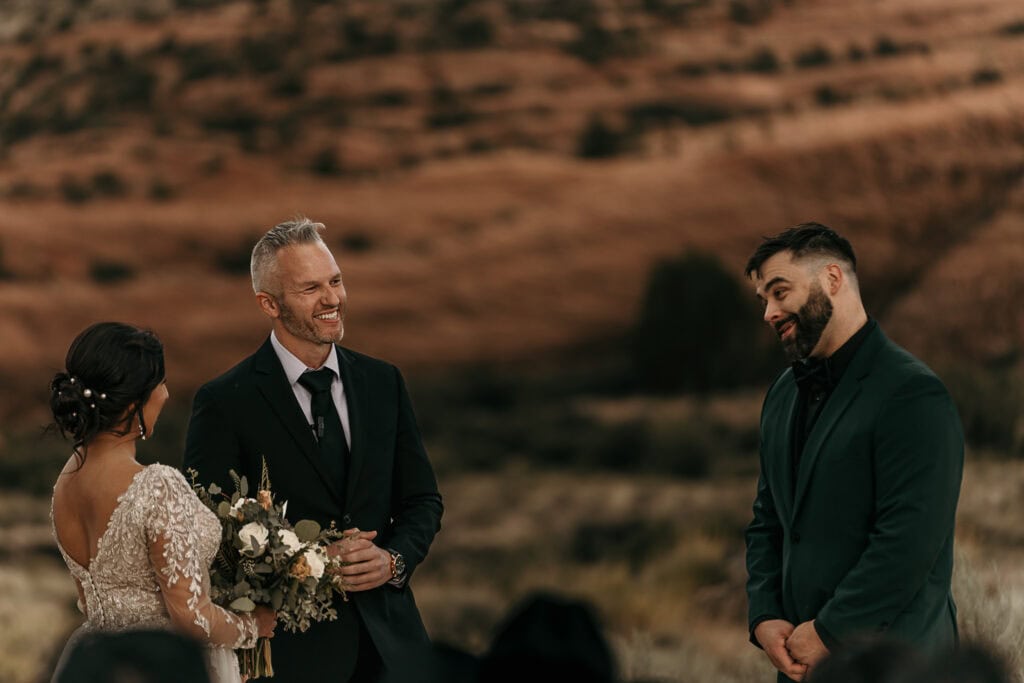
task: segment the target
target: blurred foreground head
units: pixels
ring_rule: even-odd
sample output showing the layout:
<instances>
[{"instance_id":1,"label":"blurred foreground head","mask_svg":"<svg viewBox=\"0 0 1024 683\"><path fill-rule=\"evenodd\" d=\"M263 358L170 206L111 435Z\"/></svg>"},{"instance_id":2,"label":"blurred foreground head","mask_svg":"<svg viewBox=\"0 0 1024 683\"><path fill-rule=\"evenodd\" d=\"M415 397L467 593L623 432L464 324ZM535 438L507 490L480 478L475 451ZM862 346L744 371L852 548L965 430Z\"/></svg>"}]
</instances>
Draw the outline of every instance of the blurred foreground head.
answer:
<instances>
[{"instance_id":1,"label":"blurred foreground head","mask_svg":"<svg viewBox=\"0 0 1024 683\"><path fill-rule=\"evenodd\" d=\"M616 666L611 650L589 605L582 602L547 594L538 594L526 599L511 611L510 615L500 628L481 664L480 681L486 683L557 681L561 683L610 683L616 680Z\"/></svg>"},{"instance_id":2,"label":"blurred foreground head","mask_svg":"<svg viewBox=\"0 0 1024 683\"><path fill-rule=\"evenodd\" d=\"M53 683L209 683L210 679L201 645L187 637L165 630L140 630L114 633L89 633L77 641Z\"/></svg>"},{"instance_id":3,"label":"blurred foreground head","mask_svg":"<svg viewBox=\"0 0 1024 683\"><path fill-rule=\"evenodd\" d=\"M807 683L1014 683L1008 667L1001 657L988 648L978 644L968 644L949 647L927 656L918 649L901 641L884 639L876 639L851 644L833 653L813 671Z\"/></svg>"}]
</instances>

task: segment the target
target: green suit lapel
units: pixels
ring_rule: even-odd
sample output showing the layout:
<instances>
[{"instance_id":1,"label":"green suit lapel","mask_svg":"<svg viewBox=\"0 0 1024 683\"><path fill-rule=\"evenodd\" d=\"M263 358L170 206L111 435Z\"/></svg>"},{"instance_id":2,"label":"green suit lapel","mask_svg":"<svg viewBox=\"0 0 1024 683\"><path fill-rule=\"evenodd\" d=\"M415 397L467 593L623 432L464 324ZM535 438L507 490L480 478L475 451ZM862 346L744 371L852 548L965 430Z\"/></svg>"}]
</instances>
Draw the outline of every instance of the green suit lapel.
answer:
<instances>
[{"instance_id":1,"label":"green suit lapel","mask_svg":"<svg viewBox=\"0 0 1024 683\"><path fill-rule=\"evenodd\" d=\"M863 379L869 375L875 355L885 342L885 338L880 329L875 329L865 340L862 347L857 351L834 391L828 400L809 435L800 460L793 503L793 520L795 518L809 483L813 470L828 437L841 417L846 413L860 393Z\"/></svg>"},{"instance_id":2,"label":"green suit lapel","mask_svg":"<svg viewBox=\"0 0 1024 683\"><path fill-rule=\"evenodd\" d=\"M775 402L778 412L772 423L782 426L782 438L775 440L775 452L769 461L775 464L775 476L771 478L773 489L779 493L775 503L780 518L787 524L792 517L793 506L792 445L794 423L798 394L791 370L787 370L785 376L779 380L781 394Z\"/></svg>"}]
</instances>

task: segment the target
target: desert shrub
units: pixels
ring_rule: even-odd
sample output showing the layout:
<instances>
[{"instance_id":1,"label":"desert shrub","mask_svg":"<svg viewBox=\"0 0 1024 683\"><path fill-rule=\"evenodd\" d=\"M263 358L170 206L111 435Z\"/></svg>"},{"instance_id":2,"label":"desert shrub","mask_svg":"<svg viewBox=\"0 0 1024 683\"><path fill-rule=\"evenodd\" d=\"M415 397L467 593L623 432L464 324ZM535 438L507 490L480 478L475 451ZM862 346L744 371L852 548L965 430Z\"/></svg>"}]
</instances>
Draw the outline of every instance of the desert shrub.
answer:
<instances>
[{"instance_id":1,"label":"desert shrub","mask_svg":"<svg viewBox=\"0 0 1024 683\"><path fill-rule=\"evenodd\" d=\"M885 35L877 37L874 48L874 54L878 57L885 58L894 57L907 54L930 54L930 49L927 44L919 42L910 42L900 43Z\"/></svg>"},{"instance_id":2,"label":"desert shrub","mask_svg":"<svg viewBox=\"0 0 1024 683\"><path fill-rule=\"evenodd\" d=\"M111 285L120 283L134 278L136 274L134 267L128 264L118 261L98 260L91 263L89 273L92 280L98 284L105 285Z\"/></svg>"},{"instance_id":3,"label":"desert shrub","mask_svg":"<svg viewBox=\"0 0 1024 683\"><path fill-rule=\"evenodd\" d=\"M14 273L6 266L5 261L4 245L0 240L0 281L8 281L14 279Z\"/></svg>"},{"instance_id":4,"label":"desert shrub","mask_svg":"<svg viewBox=\"0 0 1024 683\"><path fill-rule=\"evenodd\" d=\"M272 94L281 97L298 97L302 95L306 92L306 82L304 74L295 70L288 70L279 77L273 84L271 90Z\"/></svg>"},{"instance_id":5,"label":"desert shrub","mask_svg":"<svg viewBox=\"0 0 1024 683\"><path fill-rule=\"evenodd\" d=\"M150 180L148 192L148 196L151 200L160 202L173 200L177 195L177 191L175 187L162 178L156 177Z\"/></svg>"},{"instance_id":6,"label":"desert shrub","mask_svg":"<svg viewBox=\"0 0 1024 683\"><path fill-rule=\"evenodd\" d=\"M699 77L708 75L712 70L712 66L706 63L698 62L685 62L678 65L674 70L678 75L686 77Z\"/></svg>"},{"instance_id":7,"label":"desert shrub","mask_svg":"<svg viewBox=\"0 0 1024 683\"><path fill-rule=\"evenodd\" d=\"M765 47L756 51L743 65L745 70L758 73L776 73L780 71L781 65L773 50L769 48Z\"/></svg>"},{"instance_id":8,"label":"desert shrub","mask_svg":"<svg viewBox=\"0 0 1024 683\"><path fill-rule=\"evenodd\" d=\"M817 104L824 107L829 107L839 105L847 102L851 99L850 95L842 92L833 86L827 84L823 84L815 88L814 93L814 98Z\"/></svg>"},{"instance_id":9,"label":"desert shrub","mask_svg":"<svg viewBox=\"0 0 1024 683\"><path fill-rule=\"evenodd\" d=\"M360 253L372 250L374 246L374 242L372 238L368 233L360 231L350 232L343 236L340 242L343 251L354 253Z\"/></svg>"},{"instance_id":10,"label":"desert shrub","mask_svg":"<svg viewBox=\"0 0 1024 683\"><path fill-rule=\"evenodd\" d=\"M372 31L366 19L361 17L347 16L339 23L338 32L342 46L329 55L330 59L341 60L368 56L394 54L400 49L400 42L397 30L393 27Z\"/></svg>"},{"instance_id":11,"label":"desert shrub","mask_svg":"<svg viewBox=\"0 0 1024 683\"><path fill-rule=\"evenodd\" d=\"M449 29L453 46L462 49L476 49L486 47L493 44L496 38L497 32L490 19L485 16L475 16L456 20Z\"/></svg>"},{"instance_id":12,"label":"desert shrub","mask_svg":"<svg viewBox=\"0 0 1024 683\"><path fill-rule=\"evenodd\" d=\"M238 54L241 61L248 70L260 74L272 73L281 70L287 55L288 43L284 37L273 35L263 36L246 36L241 39L238 46Z\"/></svg>"},{"instance_id":13,"label":"desert shrub","mask_svg":"<svg viewBox=\"0 0 1024 683\"><path fill-rule=\"evenodd\" d=\"M236 75L239 70L237 62L230 58L221 51L209 45L194 43L182 46L178 50L178 56L181 72L181 77L183 81L200 80L216 76L227 76Z\"/></svg>"},{"instance_id":14,"label":"desert shrub","mask_svg":"<svg viewBox=\"0 0 1024 683\"><path fill-rule=\"evenodd\" d=\"M833 59L832 55L828 48L819 44L807 48L797 53L794 59L794 64L799 68L812 68L826 66L832 63Z\"/></svg>"},{"instance_id":15,"label":"desert shrub","mask_svg":"<svg viewBox=\"0 0 1024 683\"><path fill-rule=\"evenodd\" d=\"M91 186L97 195L108 197L118 197L127 194L127 186L120 176L113 171L109 170L102 170L94 173L91 179Z\"/></svg>"},{"instance_id":16,"label":"desert shrub","mask_svg":"<svg viewBox=\"0 0 1024 683\"><path fill-rule=\"evenodd\" d=\"M216 249L214 253L214 262L218 270L223 273L231 276L246 275L250 274L251 253L256 239L247 237L241 239L233 245Z\"/></svg>"},{"instance_id":17,"label":"desert shrub","mask_svg":"<svg viewBox=\"0 0 1024 683\"><path fill-rule=\"evenodd\" d=\"M129 58L119 47L109 49L106 54L92 61L89 67L94 82L86 110L94 114L109 111L118 111L126 107L149 109L157 82L157 77L154 71L148 67L143 59L136 57Z\"/></svg>"},{"instance_id":18,"label":"desert shrub","mask_svg":"<svg viewBox=\"0 0 1024 683\"><path fill-rule=\"evenodd\" d=\"M599 114L592 114L578 136L576 150L576 155L581 158L588 159L602 159L614 157L623 154L628 148L628 136L624 133L609 126Z\"/></svg>"},{"instance_id":19,"label":"desert shrub","mask_svg":"<svg viewBox=\"0 0 1024 683\"><path fill-rule=\"evenodd\" d=\"M21 179L12 182L7 191L7 196L12 199L37 199L45 196L46 192L43 188L29 180Z\"/></svg>"},{"instance_id":20,"label":"desert shrub","mask_svg":"<svg viewBox=\"0 0 1024 683\"><path fill-rule=\"evenodd\" d=\"M703 393L736 386L752 381L763 373L768 360L759 341L760 316L753 303L753 298L722 266L716 257L696 252L689 252L680 257L664 260L656 265L650 274L638 321L633 331L632 355L640 387L658 392L685 390Z\"/></svg>"},{"instance_id":21,"label":"desert shrub","mask_svg":"<svg viewBox=\"0 0 1024 683\"><path fill-rule=\"evenodd\" d=\"M477 118L477 114L459 99L448 104L437 106L427 113L424 121L427 126L434 129L440 129L458 127L469 124Z\"/></svg>"},{"instance_id":22,"label":"desert shrub","mask_svg":"<svg viewBox=\"0 0 1024 683\"><path fill-rule=\"evenodd\" d=\"M565 49L569 53L590 64L598 64L619 54L616 37L614 33L605 28L598 21L588 21L581 25L577 39L565 45Z\"/></svg>"},{"instance_id":23,"label":"desert shrub","mask_svg":"<svg viewBox=\"0 0 1024 683\"><path fill-rule=\"evenodd\" d=\"M967 441L975 447L989 448L1015 456L1024 456L1024 413L1020 410L1024 403L1024 379L1019 371L956 364L942 370L940 374L957 405Z\"/></svg>"},{"instance_id":24,"label":"desert shrub","mask_svg":"<svg viewBox=\"0 0 1024 683\"><path fill-rule=\"evenodd\" d=\"M411 94L407 91L395 89L388 89L374 93L369 96L368 103L372 106L398 108L408 106L412 100Z\"/></svg>"},{"instance_id":25,"label":"desert shrub","mask_svg":"<svg viewBox=\"0 0 1024 683\"><path fill-rule=\"evenodd\" d=\"M673 99L649 101L634 105L629 108L626 115L632 130L642 131L652 126L663 126L674 123L682 123L689 126L697 127L721 122L730 119L733 115L730 110L718 104L696 100L677 98Z\"/></svg>"},{"instance_id":26,"label":"desert shrub","mask_svg":"<svg viewBox=\"0 0 1024 683\"><path fill-rule=\"evenodd\" d=\"M259 130L262 124L262 120L257 112L233 102L228 102L221 111L206 115L201 122L205 130L233 133L237 135L242 149L248 151L255 151L258 147Z\"/></svg>"},{"instance_id":27,"label":"desert shrub","mask_svg":"<svg viewBox=\"0 0 1024 683\"><path fill-rule=\"evenodd\" d=\"M998 30L999 34L1007 36L1015 36L1024 35L1024 20L1018 20L1004 25Z\"/></svg>"},{"instance_id":28,"label":"desert shrub","mask_svg":"<svg viewBox=\"0 0 1024 683\"><path fill-rule=\"evenodd\" d=\"M0 133L5 144L12 144L21 141L30 137L39 131L41 127L40 122L29 112L22 111L13 114L7 117L0 127Z\"/></svg>"},{"instance_id":29,"label":"desert shrub","mask_svg":"<svg viewBox=\"0 0 1024 683\"><path fill-rule=\"evenodd\" d=\"M88 201L93 198L93 191L88 185L72 175L65 175L60 182L59 189L64 200L69 203L83 203Z\"/></svg>"},{"instance_id":30,"label":"desert shrub","mask_svg":"<svg viewBox=\"0 0 1024 683\"><path fill-rule=\"evenodd\" d=\"M569 544L568 553L570 560L583 564L592 564L602 562L626 562L633 572L639 570L657 555L672 548L677 535L675 527L671 520L661 519L638 518L601 522L583 522L575 529Z\"/></svg>"},{"instance_id":31,"label":"desert shrub","mask_svg":"<svg viewBox=\"0 0 1024 683\"><path fill-rule=\"evenodd\" d=\"M847 59L852 62L857 62L864 61L868 55L866 50L857 44L850 44L847 49Z\"/></svg>"},{"instance_id":32,"label":"desert shrub","mask_svg":"<svg viewBox=\"0 0 1024 683\"><path fill-rule=\"evenodd\" d=\"M730 21L743 25L755 25L763 21L769 17L773 10L773 0L730 0L728 8L728 14Z\"/></svg>"},{"instance_id":33,"label":"desert shrub","mask_svg":"<svg viewBox=\"0 0 1024 683\"><path fill-rule=\"evenodd\" d=\"M1003 78L1002 72L997 69L990 67L984 67L976 70L972 73L971 79L971 83L977 86L993 84L1001 82Z\"/></svg>"},{"instance_id":34,"label":"desert shrub","mask_svg":"<svg viewBox=\"0 0 1024 683\"><path fill-rule=\"evenodd\" d=\"M318 175L325 176L335 176L340 175L343 169L338 153L334 146L330 145L323 148L314 154L309 166L310 170Z\"/></svg>"}]
</instances>

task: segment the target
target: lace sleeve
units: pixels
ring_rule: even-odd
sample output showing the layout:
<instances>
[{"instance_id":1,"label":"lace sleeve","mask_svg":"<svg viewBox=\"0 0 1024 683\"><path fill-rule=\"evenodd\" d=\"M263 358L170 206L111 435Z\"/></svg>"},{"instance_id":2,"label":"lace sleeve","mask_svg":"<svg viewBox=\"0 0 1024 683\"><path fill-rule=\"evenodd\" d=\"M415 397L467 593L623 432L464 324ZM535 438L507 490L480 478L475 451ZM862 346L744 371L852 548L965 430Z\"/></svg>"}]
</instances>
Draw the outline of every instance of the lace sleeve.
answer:
<instances>
[{"instance_id":1,"label":"lace sleeve","mask_svg":"<svg viewBox=\"0 0 1024 683\"><path fill-rule=\"evenodd\" d=\"M199 517L206 511L179 471L166 466L152 465L147 470L155 470L146 489L149 497L149 510L146 521L146 537L150 559L171 620L177 628L192 636L215 645L250 649L256 643L257 627L253 616L235 614L211 603L208 592L208 569L200 554L202 528Z\"/></svg>"}]
</instances>

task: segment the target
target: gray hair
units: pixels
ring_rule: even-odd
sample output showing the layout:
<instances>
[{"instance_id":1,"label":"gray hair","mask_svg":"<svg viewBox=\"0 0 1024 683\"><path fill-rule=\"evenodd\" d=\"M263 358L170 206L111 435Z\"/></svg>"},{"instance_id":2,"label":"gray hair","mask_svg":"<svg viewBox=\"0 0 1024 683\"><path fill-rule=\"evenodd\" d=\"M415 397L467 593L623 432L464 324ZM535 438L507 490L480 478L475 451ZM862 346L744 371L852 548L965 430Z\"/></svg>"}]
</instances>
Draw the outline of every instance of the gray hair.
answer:
<instances>
[{"instance_id":1,"label":"gray hair","mask_svg":"<svg viewBox=\"0 0 1024 683\"><path fill-rule=\"evenodd\" d=\"M277 225L260 238L252 252L250 267L253 289L255 293L266 292L276 296L280 293L268 290L268 282L273 280L276 269L276 253L285 247L303 244L325 244L320 234L325 228L324 224L314 222L303 216L296 216L295 218Z\"/></svg>"}]
</instances>

